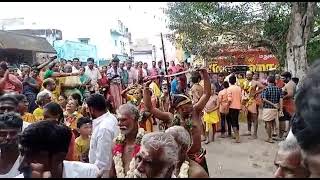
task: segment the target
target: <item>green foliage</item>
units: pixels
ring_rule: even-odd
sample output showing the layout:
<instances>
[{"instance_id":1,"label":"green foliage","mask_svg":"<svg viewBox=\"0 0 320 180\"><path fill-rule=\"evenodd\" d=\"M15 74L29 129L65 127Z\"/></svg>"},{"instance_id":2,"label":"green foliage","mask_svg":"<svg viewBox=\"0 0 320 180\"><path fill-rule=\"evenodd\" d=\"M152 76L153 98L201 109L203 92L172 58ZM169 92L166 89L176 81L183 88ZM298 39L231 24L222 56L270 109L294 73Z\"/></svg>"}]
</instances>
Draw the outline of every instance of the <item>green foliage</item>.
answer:
<instances>
[{"instance_id":1,"label":"green foliage","mask_svg":"<svg viewBox=\"0 0 320 180\"><path fill-rule=\"evenodd\" d=\"M205 58L214 56L219 48L234 44L240 45L263 46L271 50L278 58L283 66L286 58L286 39L291 17L290 15L291 9L290 2L241 2L236 3L224 2L176 2L168 4L167 14L169 18L169 22L168 26L176 34L180 34L171 38L181 45L186 50L196 55L199 55ZM318 36L313 36L308 44L308 60L311 61L316 57L319 50L319 40L313 40ZM317 9L314 28L320 35L320 13ZM225 39L223 43L217 37L222 35Z\"/></svg>"},{"instance_id":2,"label":"green foliage","mask_svg":"<svg viewBox=\"0 0 320 180\"><path fill-rule=\"evenodd\" d=\"M230 5L233 3L203 2L176 2L174 3L169 3L167 13L169 17L169 28L175 32L175 34L179 34L180 36L174 39L185 49L194 54L205 56L210 56L213 51L212 49L216 44L218 36L222 34L237 35L232 37L230 41L248 40L252 39L252 34L260 35L255 31L259 21L251 12L247 11L249 3L246 3L241 6L239 5Z\"/></svg>"},{"instance_id":3,"label":"green foliage","mask_svg":"<svg viewBox=\"0 0 320 180\"><path fill-rule=\"evenodd\" d=\"M307 49L307 53L308 61L311 65L315 60L319 60L320 56L320 40L318 39L316 40L314 40L308 43Z\"/></svg>"}]
</instances>

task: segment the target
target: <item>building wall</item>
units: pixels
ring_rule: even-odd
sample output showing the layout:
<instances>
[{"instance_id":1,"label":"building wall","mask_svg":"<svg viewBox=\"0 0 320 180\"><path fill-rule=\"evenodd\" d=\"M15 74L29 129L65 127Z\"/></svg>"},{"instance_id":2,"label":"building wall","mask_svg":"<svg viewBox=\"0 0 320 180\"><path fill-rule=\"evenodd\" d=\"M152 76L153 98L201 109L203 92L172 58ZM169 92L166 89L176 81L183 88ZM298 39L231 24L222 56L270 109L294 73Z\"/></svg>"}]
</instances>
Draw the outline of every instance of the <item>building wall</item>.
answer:
<instances>
[{"instance_id":1,"label":"building wall","mask_svg":"<svg viewBox=\"0 0 320 180\"><path fill-rule=\"evenodd\" d=\"M57 51L57 55L59 58L63 58L68 60L72 59L76 57L80 59L80 61L85 62L86 62L88 58L92 58L97 59L97 51L96 46L88 44L81 43L79 42L65 41L61 40L63 41L55 41L54 46L55 50Z\"/></svg>"},{"instance_id":2,"label":"building wall","mask_svg":"<svg viewBox=\"0 0 320 180\"><path fill-rule=\"evenodd\" d=\"M112 54L117 55L130 56L130 39L129 30L127 26L120 20L117 20L115 24L114 22L113 25L110 30L111 41L110 42L113 46L112 50Z\"/></svg>"},{"instance_id":3,"label":"building wall","mask_svg":"<svg viewBox=\"0 0 320 180\"><path fill-rule=\"evenodd\" d=\"M152 53L147 54L143 53L139 54L141 53L134 53L134 62L141 61L144 63L147 63L149 68L150 66L151 68L152 63L152 59L153 57Z\"/></svg>"}]
</instances>

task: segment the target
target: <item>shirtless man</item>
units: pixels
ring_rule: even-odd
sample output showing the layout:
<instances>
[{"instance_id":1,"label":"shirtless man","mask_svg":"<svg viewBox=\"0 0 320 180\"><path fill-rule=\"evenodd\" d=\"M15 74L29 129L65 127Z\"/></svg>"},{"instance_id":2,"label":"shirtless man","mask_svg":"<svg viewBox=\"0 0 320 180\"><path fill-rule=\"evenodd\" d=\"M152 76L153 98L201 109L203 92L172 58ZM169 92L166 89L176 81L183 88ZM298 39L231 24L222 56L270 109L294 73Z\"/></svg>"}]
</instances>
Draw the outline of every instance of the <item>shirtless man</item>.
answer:
<instances>
[{"instance_id":1,"label":"shirtless man","mask_svg":"<svg viewBox=\"0 0 320 180\"><path fill-rule=\"evenodd\" d=\"M176 169L176 177L181 178L209 178L208 174L207 173L199 164L192 160L188 157L187 153L190 148L192 144L191 137L188 131L184 128L180 126L172 126L165 131L165 133L172 135L177 143L179 147L179 162ZM188 173L186 177L183 177L183 172L181 172L181 168L183 164L188 164L189 166Z\"/></svg>"},{"instance_id":2,"label":"shirtless man","mask_svg":"<svg viewBox=\"0 0 320 180\"><path fill-rule=\"evenodd\" d=\"M284 117L280 120L279 124L281 125L279 127L280 131L279 138L283 138L282 137L284 134L284 132L288 132L288 131L290 128L290 120L293 115L295 112L294 96L295 94L296 88L296 84L292 80L291 78L292 76L290 72L285 72L281 74L281 79L284 81L285 85L282 90L284 92L283 101L283 111Z\"/></svg>"},{"instance_id":3,"label":"shirtless man","mask_svg":"<svg viewBox=\"0 0 320 180\"><path fill-rule=\"evenodd\" d=\"M135 163L134 168L135 166L134 174L133 176L137 178L170 178L175 177L174 173L177 166L178 158L178 146L174 139L171 135L161 132L155 132L144 135L141 141L141 147L138 153L135 158Z\"/></svg>"},{"instance_id":4,"label":"shirtless man","mask_svg":"<svg viewBox=\"0 0 320 180\"><path fill-rule=\"evenodd\" d=\"M243 88L244 96L244 105L247 111L247 118L248 132L244 135L250 136L251 134L253 139L257 139L258 119L258 111L257 107L256 96L262 92L265 86L260 82L256 80L253 79L253 73L249 71L246 74L246 79L244 83L244 90ZM254 125L254 131L252 135L251 132L252 122Z\"/></svg>"},{"instance_id":5,"label":"shirtless man","mask_svg":"<svg viewBox=\"0 0 320 180\"><path fill-rule=\"evenodd\" d=\"M152 107L150 93L148 89L150 82L146 83L143 94L146 109L155 116L154 117L156 118L170 124L183 126L189 131L191 131L193 143L188 153L190 159L194 160L202 166L206 171L209 175L208 171L205 156L205 150L201 146L201 134L202 128L201 113L205 106L211 95L211 84L209 78L208 72L204 69L198 70L203 74L204 86L204 91L202 96L196 104L192 104L192 100L188 97L182 94L180 94L173 96L173 105L176 111L175 115L169 112L164 112Z\"/></svg>"},{"instance_id":6,"label":"shirtless man","mask_svg":"<svg viewBox=\"0 0 320 180\"><path fill-rule=\"evenodd\" d=\"M139 111L133 104L129 103L120 106L117 112L118 125L120 129L121 133L118 137L123 136L124 136L123 145L123 152L121 156L121 160L123 165L123 167L118 167L123 169L124 171L122 172L125 177L130 177L130 174L131 176L133 172L129 172L130 170L130 162L131 162L133 158L132 154L134 153L135 149L136 141L139 129L138 124L139 117L140 112ZM117 168L115 168L116 161L119 161L115 158L116 148L115 150L116 144L113 149L113 161L112 168L110 172L110 177L113 178L123 178L122 175L117 172Z\"/></svg>"}]
</instances>

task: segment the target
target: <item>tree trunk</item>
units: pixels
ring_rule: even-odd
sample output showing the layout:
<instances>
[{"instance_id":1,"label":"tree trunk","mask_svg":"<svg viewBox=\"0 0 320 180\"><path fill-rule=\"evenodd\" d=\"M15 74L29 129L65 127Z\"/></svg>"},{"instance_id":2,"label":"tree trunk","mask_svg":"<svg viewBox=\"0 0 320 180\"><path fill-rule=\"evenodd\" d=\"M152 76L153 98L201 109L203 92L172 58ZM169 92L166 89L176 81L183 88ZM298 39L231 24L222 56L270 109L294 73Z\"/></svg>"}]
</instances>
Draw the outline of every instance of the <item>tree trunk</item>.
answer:
<instances>
[{"instance_id":1,"label":"tree trunk","mask_svg":"<svg viewBox=\"0 0 320 180\"><path fill-rule=\"evenodd\" d=\"M293 77L297 77L302 80L306 73L308 68L307 57L307 44L310 38L310 36L313 30L314 20L314 16L315 12L316 4L315 2L292 2L291 11L291 20L287 36L287 44L286 55L287 59L286 64L286 69L291 72Z\"/></svg>"}]
</instances>

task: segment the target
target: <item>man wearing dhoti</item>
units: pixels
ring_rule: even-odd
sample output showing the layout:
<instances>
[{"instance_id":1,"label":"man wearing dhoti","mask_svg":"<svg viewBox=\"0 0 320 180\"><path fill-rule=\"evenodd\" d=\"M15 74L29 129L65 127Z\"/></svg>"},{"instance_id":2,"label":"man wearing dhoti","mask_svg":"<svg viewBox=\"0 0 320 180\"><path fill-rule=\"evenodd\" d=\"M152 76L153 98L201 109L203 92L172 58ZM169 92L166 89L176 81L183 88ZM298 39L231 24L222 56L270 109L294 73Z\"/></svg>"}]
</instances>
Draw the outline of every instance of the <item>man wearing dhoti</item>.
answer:
<instances>
[{"instance_id":1,"label":"man wearing dhoti","mask_svg":"<svg viewBox=\"0 0 320 180\"><path fill-rule=\"evenodd\" d=\"M244 107L247 112L247 117L248 131L245 135L251 136L251 132L252 122L254 125L254 131L251 138L256 139L257 137L258 121L258 117L257 102L256 97L263 91L264 87L264 86L261 82L254 80L253 79L253 73L249 71L246 74L246 79L243 84L243 103Z\"/></svg>"},{"instance_id":2,"label":"man wearing dhoti","mask_svg":"<svg viewBox=\"0 0 320 180\"><path fill-rule=\"evenodd\" d=\"M272 135L272 124L278 117L279 112L282 113L283 106L282 103L282 90L278 87L275 84L275 77L270 75L267 79L268 83L268 86L263 90L262 95L263 106L262 117L266 124L266 129L268 137L269 138L265 141L273 144Z\"/></svg>"},{"instance_id":3,"label":"man wearing dhoti","mask_svg":"<svg viewBox=\"0 0 320 180\"><path fill-rule=\"evenodd\" d=\"M122 99L121 92L122 91L121 78L120 76L122 71L121 70L118 65L119 65L119 60L117 57L112 60L112 67L107 71L107 75L108 79L110 82L110 93L113 98L113 103L112 101L113 107L113 108L117 109L122 103Z\"/></svg>"}]
</instances>

